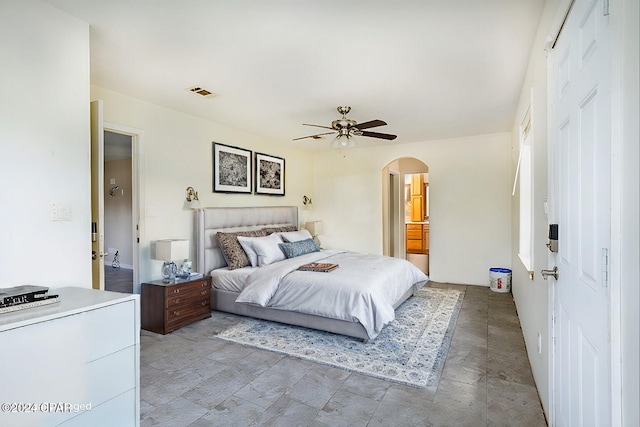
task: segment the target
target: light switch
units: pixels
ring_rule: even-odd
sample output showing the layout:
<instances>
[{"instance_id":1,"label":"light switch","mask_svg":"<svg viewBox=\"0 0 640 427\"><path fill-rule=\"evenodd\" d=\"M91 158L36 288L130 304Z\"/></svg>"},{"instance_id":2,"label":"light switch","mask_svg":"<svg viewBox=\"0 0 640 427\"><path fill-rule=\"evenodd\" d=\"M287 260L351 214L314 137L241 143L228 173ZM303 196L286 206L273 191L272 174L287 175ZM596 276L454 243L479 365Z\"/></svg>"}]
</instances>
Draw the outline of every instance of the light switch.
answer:
<instances>
[{"instance_id":1,"label":"light switch","mask_svg":"<svg viewBox=\"0 0 640 427\"><path fill-rule=\"evenodd\" d=\"M70 221L72 218L71 206L69 203L59 202L51 202L49 212L50 210L50 217L51 221Z\"/></svg>"}]
</instances>

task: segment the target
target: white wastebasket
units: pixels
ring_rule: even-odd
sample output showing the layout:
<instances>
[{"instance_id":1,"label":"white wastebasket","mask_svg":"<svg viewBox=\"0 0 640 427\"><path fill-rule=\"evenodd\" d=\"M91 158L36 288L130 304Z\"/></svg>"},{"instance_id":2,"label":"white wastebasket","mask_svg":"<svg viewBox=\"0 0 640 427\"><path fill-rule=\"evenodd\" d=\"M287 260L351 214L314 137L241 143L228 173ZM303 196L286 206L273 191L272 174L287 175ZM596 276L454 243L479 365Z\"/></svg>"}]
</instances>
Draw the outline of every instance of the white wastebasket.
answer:
<instances>
[{"instance_id":1,"label":"white wastebasket","mask_svg":"<svg viewBox=\"0 0 640 427\"><path fill-rule=\"evenodd\" d=\"M511 284L512 270L504 268L498 268L494 267L489 269L490 283L490 289L495 292L501 292L503 293L510 292L511 288Z\"/></svg>"}]
</instances>

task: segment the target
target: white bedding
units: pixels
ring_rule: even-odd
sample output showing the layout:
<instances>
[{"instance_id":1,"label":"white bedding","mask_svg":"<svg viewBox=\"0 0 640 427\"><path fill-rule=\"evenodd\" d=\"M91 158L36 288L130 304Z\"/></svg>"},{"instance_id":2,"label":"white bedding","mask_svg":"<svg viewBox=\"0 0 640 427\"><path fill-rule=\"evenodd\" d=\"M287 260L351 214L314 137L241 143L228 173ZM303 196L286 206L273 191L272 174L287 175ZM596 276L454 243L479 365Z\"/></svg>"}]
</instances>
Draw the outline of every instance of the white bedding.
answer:
<instances>
[{"instance_id":1,"label":"white bedding","mask_svg":"<svg viewBox=\"0 0 640 427\"><path fill-rule=\"evenodd\" d=\"M227 267L212 270L210 274L212 278L212 286L215 288L235 292L241 292L247 284L249 276L259 268L248 266L246 267L231 270Z\"/></svg>"},{"instance_id":2,"label":"white bedding","mask_svg":"<svg viewBox=\"0 0 640 427\"><path fill-rule=\"evenodd\" d=\"M235 302L254 304L265 307L298 312L354 322L360 322L366 330L370 339L374 339L386 324L395 319L394 303L412 287L419 288L428 280L427 276L406 260L382 256L340 251L321 251L285 260L261 267L250 269L246 285ZM297 271L298 266L311 262L327 262L339 264L339 268L328 273L320 272Z\"/></svg>"}]
</instances>

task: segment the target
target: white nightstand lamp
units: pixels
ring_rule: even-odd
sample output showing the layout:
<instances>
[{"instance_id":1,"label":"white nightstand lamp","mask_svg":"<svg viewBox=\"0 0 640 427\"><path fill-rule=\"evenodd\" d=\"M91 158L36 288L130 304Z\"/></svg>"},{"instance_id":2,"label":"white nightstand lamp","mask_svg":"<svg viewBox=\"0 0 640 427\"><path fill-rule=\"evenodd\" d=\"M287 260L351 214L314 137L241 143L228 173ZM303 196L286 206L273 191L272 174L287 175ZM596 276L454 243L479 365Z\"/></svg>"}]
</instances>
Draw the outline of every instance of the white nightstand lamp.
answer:
<instances>
[{"instance_id":1,"label":"white nightstand lamp","mask_svg":"<svg viewBox=\"0 0 640 427\"><path fill-rule=\"evenodd\" d=\"M165 240L159 240L155 242L155 252L152 256L152 259L160 260L164 261L162 268L162 276L165 283L175 281L177 271L177 267L174 260L184 260L189 258L190 245L188 240L170 239Z\"/></svg>"},{"instance_id":2,"label":"white nightstand lamp","mask_svg":"<svg viewBox=\"0 0 640 427\"><path fill-rule=\"evenodd\" d=\"M320 246L320 242L318 237L317 236L323 233L323 222L321 221L313 221L309 222L306 222L304 226L309 231L312 236L314 241L319 248Z\"/></svg>"}]
</instances>

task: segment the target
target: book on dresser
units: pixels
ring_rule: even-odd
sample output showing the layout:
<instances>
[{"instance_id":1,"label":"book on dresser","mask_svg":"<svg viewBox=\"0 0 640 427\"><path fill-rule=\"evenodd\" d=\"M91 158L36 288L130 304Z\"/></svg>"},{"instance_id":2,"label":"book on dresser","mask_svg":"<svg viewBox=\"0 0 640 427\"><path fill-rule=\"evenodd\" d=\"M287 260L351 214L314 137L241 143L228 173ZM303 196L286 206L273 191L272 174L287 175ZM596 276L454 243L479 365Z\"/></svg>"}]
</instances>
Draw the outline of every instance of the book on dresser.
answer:
<instances>
[{"instance_id":1,"label":"book on dresser","mask_svg":"<svg viewBox=\"0 0 640 427\"><path fill-rule=\"evenodd\" d=\"M318 263L314 262L314 263L305 264L299 267L298 270L303 271L326 272L330 272L334 270L340 266L338 264L326 263Z\"/></svg>"},{"instance_id":2,"label":"book on dresser","mask_svg":"<svg viewBox=\"0 0 640 427\"><path fill-rule=\"evenodd\" d=\"M30 285L22 285L9 288L0 289L0 314L8 313L47 305L59 302L59 295L49 295L47 287Z\"/></svg>"},{"instance_id":3,"label":"book on dresser","mask_svg":"<svg viewBox=\"0 0 640 427\"><path fill-rule=\"evenodd\" d=\"M11 304L0 304L0 314L18 311L21 310L38 307L55 303L59 302L59 295L46 295L39 299L33 301Z\"/></svg>"},{"instance_id":4,"label":"book on dresser","mask_svg":"<svg viewBox=\"0 0 640 427\"><path fill-rule=\"evenodd\" d=\"M28 302L32 302L42 298L48 293L48 287L31 285L22 285L6 288L0 288L0 307L4 304L10 305Z\"/></svg>"}]
</instances>

